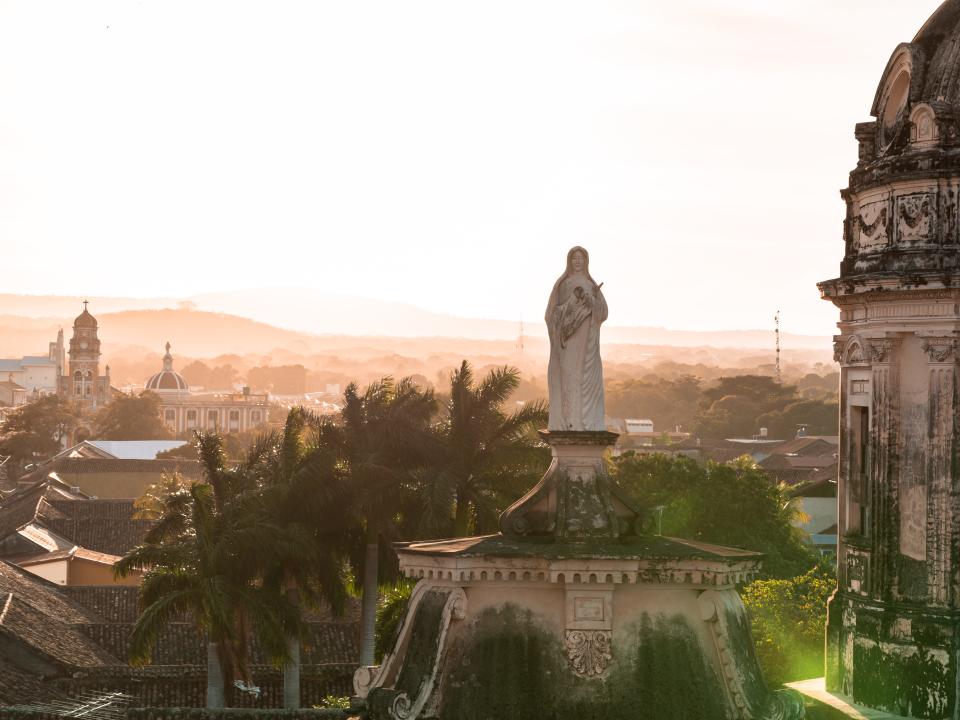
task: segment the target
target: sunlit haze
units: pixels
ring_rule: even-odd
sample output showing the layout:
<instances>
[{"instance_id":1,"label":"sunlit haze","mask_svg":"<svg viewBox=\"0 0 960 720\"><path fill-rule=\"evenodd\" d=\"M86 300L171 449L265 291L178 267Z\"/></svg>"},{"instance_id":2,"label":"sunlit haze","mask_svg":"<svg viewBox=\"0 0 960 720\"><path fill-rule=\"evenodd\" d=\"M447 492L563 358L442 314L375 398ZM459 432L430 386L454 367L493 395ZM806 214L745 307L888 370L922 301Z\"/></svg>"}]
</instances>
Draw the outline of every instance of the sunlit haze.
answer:
<instances>
[{"instance_id":1,"label":"sunlit haze","mask_svg":"<svg viewBox=\"0 0 960 720\"><path fill-rule=\"evenodd\" d=\"M867 120L876 85L893 48L910 39L940 1L818 0L785 4L768 0L512 2L44 2L0 0L0 239L5 292L173 298L267 287L311 288L334 294L410 303L432 311L482 318L539 320L569 246L584 244L611 308L610 324L696 329L768 328L778 308L791 332L830 335L837 311L820 300L814 283L838 275L844 208L838 194L856 161L855 123Z\"/></svg>"}]
</instances>

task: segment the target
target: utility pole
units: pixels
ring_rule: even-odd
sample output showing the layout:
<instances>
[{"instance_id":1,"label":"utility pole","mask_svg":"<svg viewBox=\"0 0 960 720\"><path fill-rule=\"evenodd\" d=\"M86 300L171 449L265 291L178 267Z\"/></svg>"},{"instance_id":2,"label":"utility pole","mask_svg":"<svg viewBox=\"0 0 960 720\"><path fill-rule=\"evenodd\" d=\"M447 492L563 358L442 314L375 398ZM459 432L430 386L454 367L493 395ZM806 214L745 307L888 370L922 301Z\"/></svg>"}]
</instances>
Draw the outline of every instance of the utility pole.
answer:
<instances>
[{"instance_id":1,"label":"utility pole","mask_svg":"<svg viewBox=\"0 0 960 720\"><path fill-rule=\"evenodd\" d=\"M777 310L775 317L775 345L776 361L775 365L776 371L776 380L778 385L782 384L781 363L781 345L780 322L780 310Z\"/></svg>"}]
</instances>

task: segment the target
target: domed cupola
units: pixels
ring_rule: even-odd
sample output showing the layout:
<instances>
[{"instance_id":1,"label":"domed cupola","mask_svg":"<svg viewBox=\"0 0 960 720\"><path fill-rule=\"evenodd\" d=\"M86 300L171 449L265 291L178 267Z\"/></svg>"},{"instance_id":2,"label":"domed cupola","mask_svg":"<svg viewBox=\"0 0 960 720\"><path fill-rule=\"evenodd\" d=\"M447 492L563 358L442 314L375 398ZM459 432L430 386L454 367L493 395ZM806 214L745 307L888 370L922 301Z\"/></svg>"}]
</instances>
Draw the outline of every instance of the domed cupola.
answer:
<instances>
[{"instance_id":1,"label":"domed cupola","mask_svg":"<svg viewBox=\"0 0 960 720\"><path fill-rule=\"evenodd\" d=\"M908 287L955 287L960 285L960 104L960 0L946 0L910 43L898 45L884 69L871 110L874 120L857 125L855 134L860 146L858 166L850 173L849 186L842 194L848 205L845 233L846 249L838 286L821 285L825 292L860 292Z\"/></svg>"},{"instance_id":2,"label":"domed cupola","mask_svg":"<svg viewBox=\"0 0 960 720\"><path fill-rule=\"evenodd\" d=\"M166 353L163 359L163 370L150 378L145 385L146 390L163 394L170 394L175 393L180 394L189 392L188 384L180 374L173 370L173 358L170 352L171 346L169 342L166 345Z\"/></svg>"},{"instance_id":3,"label":"domed cupola","mask_svg":"<svg viewBox=\"0 0 960 720\"><path fill-rule=\"evenodd\" d=\"M75 318L74 325L75 328L87 328L96 329L98 325L97 321L93 315L89 313L86 307L86 300L83 312Z\"/></svg>"}]
</instances>

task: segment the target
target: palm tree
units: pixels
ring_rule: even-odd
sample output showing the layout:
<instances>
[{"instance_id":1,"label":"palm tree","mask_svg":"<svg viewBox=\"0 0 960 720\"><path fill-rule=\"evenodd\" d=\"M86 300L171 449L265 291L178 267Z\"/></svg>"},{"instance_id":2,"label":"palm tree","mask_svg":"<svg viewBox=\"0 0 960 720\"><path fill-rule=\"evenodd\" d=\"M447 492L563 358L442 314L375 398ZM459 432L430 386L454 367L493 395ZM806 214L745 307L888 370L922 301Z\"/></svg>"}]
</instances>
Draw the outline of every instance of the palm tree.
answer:
<instances>
[{"instance_id":1,"label":"palm tree","mask_svg":"<svg viewBox=\"0 0 960 720\"><path fill-rule=\"evenodd\" d=\"M320 427L320 443L336 451L347 475L358 532L354 533L356 545L364 551L353 556L356 573L362 575L361 664L372 665L375 661L375 625L379 583L380 554L396 524L399 508L408 504L405 497L412 489L412 470L424 462L432 445L430 423L436 411L437 404L432 392L420 390L412 380L407 378L395 383L389 376L370 384L362 394L354 382L346 388L343 408L337 422L325 422Z\"/></svg>"},{"instance_id":2,"label":"palm tree","mask_svg":"<svg viewBox=\"0 0 960 720\"><path fill-rule=\"evenodd\" d=\"M546 406L542 401L522 405L512 412L506 412L503 407L519 385L520 371L508 366L493 369L476 385L470 364L465 359L451 377L451 390L446 416L437 429L443 439L444 457L431 480L430 496L441 498L451 495L454 506L453 534L465 537L472 529L483 530L495 527L499 511L522 494L545 469L549 457L542 447L538 447L533 431L544 426L549 418Z\"/></svg>"},{"instance_id":3,"label":"palm tree","mask_svg":"<svg viewBox=\"0 0 960 720\"><path fill-rule=\"evenodd\" d=\"M290 410L282 431L269 434L260 441L267 449L257 470L260 482L258 515L261 523L276 528L277 538L269 549L266 565L260 570L264 584L284 593L291 607L299 608L303 600L315 605L323 600L337 613L341 612L346 595L342 559L345 554L343 538L349 524L340 510L346 502L344 476L331 449L317 445L309 430L320 423L300 406ZM287 640L284 661L284 707L288 709L300 708L300 635L292 631Z\"/></svg>"},{"instance_id":4,"label":"palm tree","mask_svg":"<svg viewBox=\"0 0 960 720\"><path fill-rule=\"evenodd\" d=\"M115 573L121 578L137 570L145 573L140 589L141 612L131 636L131 661L137 664L148 663L161 630L170 622L188 615L209 637L207 707L223 708L232 695L233 679L239 675L247 686L252 685L247 648L250 625L256 628L268 655L281 656L286 652L286 638L298 627L299 613L273 585L257 582L256 569L265 565L267 549L279 538L274 528L256 523L256 514L250 511L249 494L255 483L254 469L262 462L266 447L254 447L242 465L227 470L219 436L198 434L198 453L207 479L164 497L161 517L143 541L115 565Z\"/></svg>"}]
</instances>

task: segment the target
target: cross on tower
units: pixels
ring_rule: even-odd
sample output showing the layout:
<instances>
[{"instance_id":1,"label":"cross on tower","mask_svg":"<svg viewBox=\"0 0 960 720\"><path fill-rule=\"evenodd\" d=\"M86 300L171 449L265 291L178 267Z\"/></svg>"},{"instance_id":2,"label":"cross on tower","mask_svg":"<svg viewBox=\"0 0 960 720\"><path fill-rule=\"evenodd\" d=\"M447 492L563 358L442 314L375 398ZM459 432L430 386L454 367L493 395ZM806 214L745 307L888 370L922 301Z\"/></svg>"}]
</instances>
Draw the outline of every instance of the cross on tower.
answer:
<instances>
[{"instance_id":1,"label":"cross on tower","mask_svg":"<svg viewBox=\"0 0 960 720\"><path fill-rule=\"evenodd\" d=\"M85 300L83 301L84 307L85 312L87 310L87 306L89 301L88 300Z\"/></svg>"}]
</instances>

